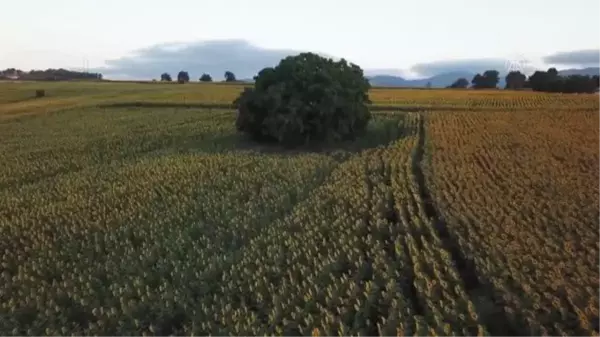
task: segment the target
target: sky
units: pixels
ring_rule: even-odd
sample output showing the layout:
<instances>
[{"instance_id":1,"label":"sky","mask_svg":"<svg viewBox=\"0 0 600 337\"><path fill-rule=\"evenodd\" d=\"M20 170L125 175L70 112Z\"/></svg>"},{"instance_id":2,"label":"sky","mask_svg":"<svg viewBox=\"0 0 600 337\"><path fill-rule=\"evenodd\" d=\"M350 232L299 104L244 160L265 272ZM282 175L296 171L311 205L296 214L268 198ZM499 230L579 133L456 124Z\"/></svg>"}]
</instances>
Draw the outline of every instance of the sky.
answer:
<instances>
[{"instance_id":1,"label":"sky","mask_svg":"<svg viewBox=\"0 0 600 337\"><path fill-rule=\"evenodd\" d=\"M262 0L167 0L4 0L0 30L0 69L13 67L25 70L50 68L95 69L114 77L160 77L161 70L175 72L187 66L199 77L203 71L224 72L225 68L238 67L239 77L250 76L264 66L273 66L282 56L304 51L315 52L334 57L343 57L372 73L380 72L415 77L447 70L527 63L535 67L554 65L563 68L598 65L600 42L600 0L370 0L314 0L292 1Z\"/></svg>"}]
</instances>

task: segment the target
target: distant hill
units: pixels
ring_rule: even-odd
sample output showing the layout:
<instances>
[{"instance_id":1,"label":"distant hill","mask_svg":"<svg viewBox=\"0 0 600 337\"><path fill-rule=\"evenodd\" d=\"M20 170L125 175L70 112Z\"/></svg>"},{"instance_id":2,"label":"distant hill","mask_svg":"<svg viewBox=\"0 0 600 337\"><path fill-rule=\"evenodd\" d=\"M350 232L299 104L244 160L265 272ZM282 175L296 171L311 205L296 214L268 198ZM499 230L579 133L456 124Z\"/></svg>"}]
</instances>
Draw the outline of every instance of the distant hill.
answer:
<instances>
[{"instance_id":1,"label":"distant hill","mask_svg":"<svg viewBox=\"0 0 600 337\"><path fill-rule=\"evenodd\" d=\"M443 88L450 85L459 78L464 77L470 82L475 75L475 73L463 72L449 72L436 75L426 78L409 80L399 76L385 75L367 76L372 86L399 87L425 87L430 82L432 88ZM559 71L559 75L563 76L576 75L587 75L589 76L600 75L600 67L588 67L590 68L576 69L567 69ZM505 79L506 73L500 73L500 79L498 85L499 88L504 88L505 84Z\"/></svg>"},{"instance_id":2,"label":"distant hill","mask_svg":"<svg viewBox=\"0 0 600 337\"><path fill-rule=\"evenodd\" d=\"M600 68L598 67L587 67L589 68L577 69L569 69L561 70L557 73L562 76L579 75L586 75L590 76L599 75L600 77Z\"/></svg>"},{"instance_id":3,"label":"distant hill","mask_svg":"<svg viewBox=\"0 0 600 337\"><path fill-rule=\"evenodd\" d=\"M475 74L464 72L452 72L448 73L444 73L426 78L409 80L398 76L384 75L368 76L370 83L374 86L406 87L423 87L427 86L427 83L431 83L431 87L436 88L442 88L450 85L459 78L464 77L470 81Z\"/></svg>"}]
</instances>

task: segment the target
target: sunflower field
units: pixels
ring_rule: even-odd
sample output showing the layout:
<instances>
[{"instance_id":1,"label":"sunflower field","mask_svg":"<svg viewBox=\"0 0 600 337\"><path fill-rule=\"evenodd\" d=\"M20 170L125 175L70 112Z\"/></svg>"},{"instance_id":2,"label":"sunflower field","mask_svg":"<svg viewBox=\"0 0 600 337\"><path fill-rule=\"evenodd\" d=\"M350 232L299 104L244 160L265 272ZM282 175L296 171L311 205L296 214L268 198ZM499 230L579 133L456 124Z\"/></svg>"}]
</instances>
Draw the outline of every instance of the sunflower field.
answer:
<instances>
[{"instance_id":1,"label":"sunflower field","mask_svg":"<svg viewBox=\"0 0 600 337\"><path fill-rule=\"evenodd\" d=\"M505 91L372 89L373 104L387 107L375 112L364 138L328 147L290 150L254 144L235 131L235 111L210 107L214 103L226 103L240 91L242 86L110 83L78 84L46 84L47 97L38 100L28 97L38 83L0 84L0 100L0 335L587 335L598 335L599 173L597 96L544 94ZM205 108L186 106L182 102L206 104Z\"/></svg>"}]
</instances>

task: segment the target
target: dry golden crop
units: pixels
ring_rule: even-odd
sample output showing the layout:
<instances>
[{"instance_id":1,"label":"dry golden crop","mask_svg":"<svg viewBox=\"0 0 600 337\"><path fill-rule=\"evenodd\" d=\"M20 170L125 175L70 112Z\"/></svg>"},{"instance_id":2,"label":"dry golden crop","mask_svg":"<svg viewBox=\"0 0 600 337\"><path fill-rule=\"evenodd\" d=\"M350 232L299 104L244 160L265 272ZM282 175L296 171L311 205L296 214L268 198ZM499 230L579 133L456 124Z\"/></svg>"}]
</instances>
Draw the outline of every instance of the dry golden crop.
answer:
<instances>
[{"instance_id":1,"label":"dry golden crop","mask_svg":"<svg viewBox=\"0 0 600 337\"><path fill-rule=\"evenodd\" d=\"M0 119L19 117L25 115L38 114L113 103L142 103L192 105L231 104L245 86L240 84L208 83L169 84L157 82L135 83L125 83L79 82L75 83L55 82L36 82L8 83L0 82ZM393 89L373 87L370 91L369 95L375 106L395 106L407 108L435 110L446 110L501 111L511 110L530 111L546 109L570 111L592 109L600 109L598 96L590 94L568 95L540 93L525 91L491 90L408 89L401 88ZM35 90L41 88L46 90L46 97L39 99L34 98Z\"/></svg>"},{"instance_id":2,"label":"dry golden crop","mask_svg":"<svg viewBox=\"0 0 600 337\"><path fill-rule=\"evenodd\" d=\"M500 111L513 110L523 111L528 110L538 110L544 108L555 110L565 110L569 111L591 109L599 110L600 106L598 96L593 94L568 95L554 94L526 91L496 90L473 90L459 89L455 90L441 89L395 89L373 88L370 93L370 97L375 105L396 106L409 106L426 108L436 110L452 109L473 110L477 111L488 110Z\"/></svg>"},{"instance_id":3,"label":"dry golden crop","mask_svg":"<svg viewBox=\"0 0 600 337\"><path fill-rule=\"evenodd\" d=\"M466 256L474 262L481 289L492 292L497 305L513 330L522 334L545 335L583 335L598 334L598 264L599 243L598 228L599 213L598 204L599 167L598 140L598 110L563 112L558 111L516 112L479 112L451 113L437 112L429 114L426 131L428 150L431 162L426 173L436 202L455 241Z\"/></svg>"}]
</instances>

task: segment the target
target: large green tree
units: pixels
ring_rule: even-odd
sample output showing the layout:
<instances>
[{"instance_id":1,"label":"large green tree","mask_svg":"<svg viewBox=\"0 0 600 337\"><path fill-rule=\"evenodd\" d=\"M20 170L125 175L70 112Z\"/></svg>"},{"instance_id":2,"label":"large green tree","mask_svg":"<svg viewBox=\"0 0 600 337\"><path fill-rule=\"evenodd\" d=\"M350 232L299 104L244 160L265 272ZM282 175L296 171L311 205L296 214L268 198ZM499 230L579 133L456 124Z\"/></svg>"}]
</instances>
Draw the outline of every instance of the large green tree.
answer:
<instances>
[{"instance_id":1,"label":"large green tree","mask_svg":"<svg viewBox=\"0 0 600 337\"><path fill-rule=\"evenodd\" d=\"M349 63L343 59L337 62L312 53L302 53L295 56L285 57L275 68L265 68L256 76L253 88L246 88L234 102L238 110L236 125L238 130L247 134L256 140L278 142L287 146L296 146L308 143L352 139L364 132L371 116L368 106L369 101L368 92L370 85L359 66Z\"/></svg>"}]
</instances>

